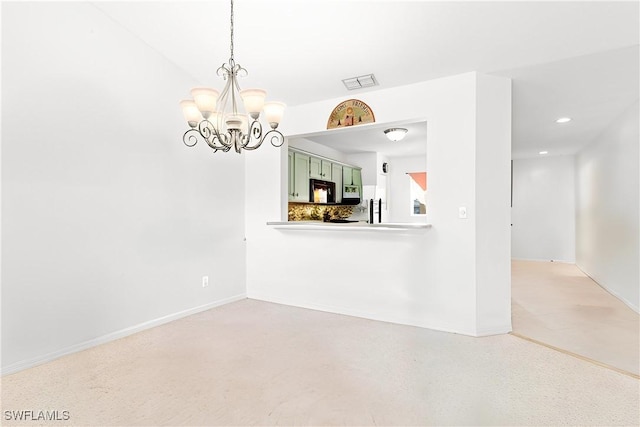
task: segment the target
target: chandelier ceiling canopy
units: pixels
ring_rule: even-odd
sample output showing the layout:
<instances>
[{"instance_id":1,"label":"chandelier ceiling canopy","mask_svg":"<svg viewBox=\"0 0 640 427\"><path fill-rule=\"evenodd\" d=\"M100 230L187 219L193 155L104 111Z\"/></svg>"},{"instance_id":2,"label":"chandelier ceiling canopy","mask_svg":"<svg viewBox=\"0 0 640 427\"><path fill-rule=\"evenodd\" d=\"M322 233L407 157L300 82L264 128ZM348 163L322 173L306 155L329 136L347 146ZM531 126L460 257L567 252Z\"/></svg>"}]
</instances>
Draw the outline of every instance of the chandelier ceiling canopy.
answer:
<instances>
[{"instance_id":1,"label":"chandelier ceiling canopy","mask_svg":"<svg viewBox=\"0 0 640 427\"><path fill-rule=\"evenodd\" d=\"M185 119L190 127L183 135L183 142L190 147L194 146L198 141L203 140L215 151L227 152L233 147L238 154L245 150L256 150L266 138L273 146L280 147L284 142L284 136L277 129L284 112L285 104L281 102L265 102L266 92L261 89L249 89L241 90L237 78L247 76L247 70L234 61L234 21L233 0L231 0L230 25L230 59L218 68L217 75L222 77L226 82L221 93L212 88L198 87L191 90L192 99L180 101ZM262 125L259 120L262 111L271 129L263 135ZM238 101L241 99L246 113L238 111Z\"/></svg>"}]
</instances>

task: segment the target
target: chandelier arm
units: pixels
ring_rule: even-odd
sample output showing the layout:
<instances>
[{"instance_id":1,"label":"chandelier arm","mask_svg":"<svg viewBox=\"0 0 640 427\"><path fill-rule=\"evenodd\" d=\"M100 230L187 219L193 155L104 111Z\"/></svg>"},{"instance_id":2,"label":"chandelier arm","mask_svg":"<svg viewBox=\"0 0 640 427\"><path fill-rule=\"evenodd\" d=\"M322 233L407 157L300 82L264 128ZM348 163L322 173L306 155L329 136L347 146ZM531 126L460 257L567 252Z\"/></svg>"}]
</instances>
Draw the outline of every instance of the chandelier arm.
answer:
<instances>
[{"instance_id":1,"label":"chandelier arm","mask_svg":"<svg viewBox=\"0 0 640 427\"><path fill-rule=\"evenodd\" d=\"M212 141L213 145L217 141L225 152L229 151L232 146L233 146L232 137L231 133L229 132L223 134L216 132L216 134Z\"/></svg>"},{"instance_id":2,"label":"chandelier arm","mask_svg":"<svg viewBox=\"0 0 640 427\"><path fill-rule=\"evenodd\" d=\"M226 105L226 101L228 97L228 93L231 86L232 82L233 79L227 79L227 81L218 99L223 101L225 106ZM218 108L219 111L225 111L222 109Z\"/></svg>"},{"instance_id":3,"label":"chandelier arm","mask_svg":"<svg viewBox=\"0 0 640 427\"><path fill-rule=\"evenodd\" d=\"M248 73L244 68L240 67L238 69L237 67L237 72L235 74L236 77L233 79L233 83L236 90L236 92L240 93L241 89L237 78L238 72L245 70L244 71L247 75Z\"/></svg>"},{"instance_id":4,"label":"chandelier arm","mask_svg":"<svg viewBox=\"0 0 640 427\"><path fill-rule=\"evenodd\" d=\"M235 147L235 151L239 154L241 154L243 148L242 137L238 137L237 135L234 146Z\"/></svg>"},{"instance_id":5,"label":"chandelier arm","mask_svg":"<svg viewBox=\"0 0 640 427\"><path fill-rule=\"evenodd\" d=\"M242 148L248 150L253 150L258 148L262 143L264 139L262 137L262 124L258 120L254 120L251 124L248 134L243 136L243 141ZM250 145L253 141L255 145Z\"/></svg>"},{"instance_id":6,"label":"chandelier arm","mask_svg":"<svg viewBox=\"0 0 640 427\"><path fill-rule=\"evenodd\" d=\"M214 153L218 151L227 152L229 151L230 147L228 147L220 145L215 145L215 143L212 143L208 141L206 141L209 146L209 147L213 149Z\"/></svg>"},{"instance_id":7,"label":"chandelier arm","mask_svg":"<svg viewBox=\"0 0 640 427\"><path fill-rule=\"evenodd\" d=\"M257 140L257 141L256 145L250 146L248 145L243 147L244 150L251 151L256 149L260 147L262 143L263 140Z\"/></svg>"},{"instance_id":8,"label":"chandelier arm","mask_svg":"<svg viewBox=\"0 0 640 427\"><path fill-rule=\"evenodd\" d=\"M243 67L239 64L235 64L234 73L236 77L240 76L241 77L247 77L248 75L248 71ZM237 90L240 90L239 86L235 86L239 89Z\"/></svg>"},{"instance_id":9,"label":"chandelier arm","mask_svg":"<svg viewBox=\"0 0 640 427\"><path fill-rule=\"evenodd\" d=\"M224 80L227 80L229 75L230 75L230 71L229 67L227 63L223 63L217 70L216 73L219 77L223 77Z\"/></svg>"},{"instance_id":10,"label":"chandelier arm","mask_svg":"<svg viewBox=\"0 0 640 427\"><path fill-rule=\"evenodd\" d=\"M269 137L271 145L275 147L281 147L283 144L285 140L283 134L279 131L275 129L271 130L265 134L263 139L267 139Z\"/></svg>"},{"instance_id":11,"label":"chandelier arm","mask_svg":"<svg viewBox=\"0 0 640 427\"><path fill-rule=\"evenodd\" d=\"M221 150L226 152L230 149L230 145L226 143L225 139L225 135L221 135L218 131L216 127L209 121L205 119L200 122L198 128L199 134L205 141L214 151Z\"/></svg>"},{"instance_id":12,"label":"chandelier arm","mask_svg":"<svg viewBox=\"0 0 640 427\"><path fill-rule=\"evenodd\" d=\"M230 149L223 144L216 144L216 142L220 142L222 141L215 136L212 137L214 138L209 139L205 139L206 142L214 151L215 152L219 150L225 152L229 150Z\"/></svg>"},{"instance_id":13,"label":"chandelier arm","mask_svg":"<svg viewBox=\"0 0 640 427\"><path fill-rule=\"evenodd\" d=\"M233 115L237 115L237 107L236 92L238 91L233 89L238 87L238 85L235 73L232 73L229 84L232 86L230 91L232 107L232 113Z\"/></svg>"},{"instance_id":14,"label":"chandelier arm","mask_svg":"<svg viewBox=\"0 0 640 427\"><path fill-rule=\"evenodd\" d=\"M197 130L199 129L192 128L188 130L183 134L183 142L187 147L191 147L195 146L200 138L203 138L202 134Z\"/></svg>"},{"instance_id":15,"label":"chandelier arm","mask_svg":"<svg viewBox=\"0 0 640 427\"><path fill-rule=\"evenodd\" d=\"M247 135L243 135L241 131L237 130L236 130L232 132L233 144L234 147L236 152L240 154L244 148L244 144L246 136Z\"/></svg>"}]
</instances>

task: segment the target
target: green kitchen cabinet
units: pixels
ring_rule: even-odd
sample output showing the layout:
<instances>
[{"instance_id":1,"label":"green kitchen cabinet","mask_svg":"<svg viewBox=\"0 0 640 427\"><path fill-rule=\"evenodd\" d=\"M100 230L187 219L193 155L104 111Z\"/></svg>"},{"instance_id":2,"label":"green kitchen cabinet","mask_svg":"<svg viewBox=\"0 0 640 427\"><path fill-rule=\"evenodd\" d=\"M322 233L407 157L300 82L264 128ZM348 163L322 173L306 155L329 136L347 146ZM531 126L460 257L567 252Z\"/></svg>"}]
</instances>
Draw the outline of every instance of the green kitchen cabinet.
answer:
<instances>
[{"instance_id":1,"label":"green kitchen cabinet","mask_svg":"<svg viewBox=\"0 0 640 427\"><path fill-rule=\"evenodd\" d=\"M343 169L343 179L341 194L344 190L344 186L357 186L358 188L357 194L359 194L362 198L362 177L361 168L343 166L342 171Z\"/></svg>"},{"instance_id":2,"label":"green kitchen cabinet","mask_svg":"<svg viewBox=\"0 0 640 427\"><path fill-rule=\"evenodd\" d=\"M343 169L343 185L355 185L362 186L362 176L360 168L355 168L344 166Z\"/></svg>"},{"instance_id":3,"label":"green kitchen cabinet","mask_svg":"<svg viewBox=\"0 0 640 427\"><path fill-rule=\"evenodd\" d=\"M292 195L295 194L295 182L294 159L294 153L290 151L288 153L288 199L292 201Z\"/></svg>"},{"instance_id":4,"label":"green kitchen cabinet","mask_svg":"<svg viewBox=\"0 0 640 427\"><path fill-rule=\"evenodd\" d=\"M310 162L309 177L311 178L323 180L330 181L332 176L332 162L315 157L310 157Z\"/></svg>"},{"instance_id":5,"label":"green kitchen cabinet","mask_svg":"<svg viewBox=\"0 0 640 427\"><path fill-rule=\"evenodd\" d=\"M354 168L353 170L352 177L352 184L355 185L360 186L358 187L362 188L362 176L361 169Z\"/></svg>"},{"instance_id":6,"label":"green kitchen cabinet","mask_svg":"<svg viewBox=\"0 0 640 427\"><path fill-rule=\"evenodd\" d=\"M288 194L288 201L309 202L309 188L310 156L296 152L289 152L288 155L289 172L288 181L289 185Z\"/></svg>"},{"instance_id":7,"label":"green kitchen cabinet","mask_svg":"<svg viewBox=\"0 0 640 427\"><path fill-rule=\"evenodd\" d=\"M343 166L339 164L335 163L331 163L331 173L332 179L331 181L335 183L335 191L336 189L335 199L336 203L340 203L342 200L343 178Z\"/></svg>"},{"instance_id":8,"label":"green kitchen cabinet","mask_svg":"<svg viewBox=\"0 0 640 427\"><path fill-rule=\"evenodd\" d=\"M347 166L343 166L343 185L353 185L353 168Z\"/></svg>"}]
</instances>

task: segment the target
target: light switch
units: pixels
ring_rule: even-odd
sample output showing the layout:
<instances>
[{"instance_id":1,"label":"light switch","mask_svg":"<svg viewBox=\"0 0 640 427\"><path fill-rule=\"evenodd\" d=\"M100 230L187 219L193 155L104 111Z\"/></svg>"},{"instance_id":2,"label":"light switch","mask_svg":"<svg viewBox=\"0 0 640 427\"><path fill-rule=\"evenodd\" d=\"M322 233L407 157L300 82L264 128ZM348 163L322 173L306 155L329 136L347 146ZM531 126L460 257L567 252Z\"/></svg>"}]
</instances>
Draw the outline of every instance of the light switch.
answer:
<instances>
[{"instance_id":1,"label":"light switch","mask_svg":"<svg viewBox=\"0 0 640 427\"><path fill-rule=\"evenodd\" d=\"M467 217L467 208L465 207L459 207L459 218L462 219L466 219Z\"/></svg>"}]
</instances>

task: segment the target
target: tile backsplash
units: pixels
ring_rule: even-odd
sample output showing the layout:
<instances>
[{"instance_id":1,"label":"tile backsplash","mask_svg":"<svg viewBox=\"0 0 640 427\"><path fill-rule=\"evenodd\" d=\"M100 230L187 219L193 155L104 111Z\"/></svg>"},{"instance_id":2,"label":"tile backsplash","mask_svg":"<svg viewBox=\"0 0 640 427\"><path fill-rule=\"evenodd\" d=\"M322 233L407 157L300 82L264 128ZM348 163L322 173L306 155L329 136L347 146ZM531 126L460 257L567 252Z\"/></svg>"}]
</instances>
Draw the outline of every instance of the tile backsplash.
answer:
<instances>
[{"instance_id":1,"label":"tile backsplash","mask_svg":"<svg viewBox=\"0 0 640 427\"><path fill-rule=\"evenodd\" d=\"M322 205L310 203L298 203L288 202L288 221L304 221L323 220L325 213L327 213L329 219L344 219L350 217L353 213L353 206L341 205Z\"/></svg>"}]
</instances>

